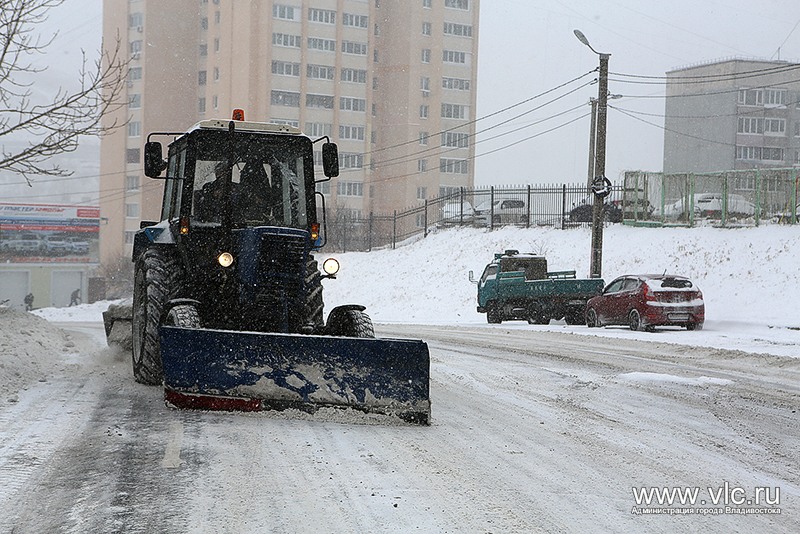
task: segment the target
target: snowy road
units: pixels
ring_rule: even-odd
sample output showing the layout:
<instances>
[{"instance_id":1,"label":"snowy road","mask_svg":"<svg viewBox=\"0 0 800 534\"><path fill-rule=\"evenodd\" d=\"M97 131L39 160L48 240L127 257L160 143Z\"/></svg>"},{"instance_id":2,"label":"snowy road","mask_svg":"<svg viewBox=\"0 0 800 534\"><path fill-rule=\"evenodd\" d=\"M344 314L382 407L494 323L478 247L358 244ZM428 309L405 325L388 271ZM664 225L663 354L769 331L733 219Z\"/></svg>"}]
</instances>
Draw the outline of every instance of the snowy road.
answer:
<instances>
[{"instance_id":1,"label":"snowy road","mask_svg":"<svg viewBox=\"0 0 800 534\"><path fill-rule=\"evenodd\" d=\"M280 414L255 416L174 411L164 408L160 390L132 383L127 358L102 347L102 326L68 325L82 356L68 356L60 369L21 393L17 403L0 406L0 532L550 532L799 532L800 524L800 428L797 411L800 400L800 359L754 355L729 351L523 329L390 325L377 328L381 336L418 337L429 342L432 359L433 426L419 427L336 414L333 420ZM695 506L673 504L672 509L724 508L724 499L752 498L761 487L762 504L732 508L780 509L780 514L673 515L668 517L632 514L635 509L664 507L636 504L634 488L701 489Z\"/></svg>"}]
</instances>

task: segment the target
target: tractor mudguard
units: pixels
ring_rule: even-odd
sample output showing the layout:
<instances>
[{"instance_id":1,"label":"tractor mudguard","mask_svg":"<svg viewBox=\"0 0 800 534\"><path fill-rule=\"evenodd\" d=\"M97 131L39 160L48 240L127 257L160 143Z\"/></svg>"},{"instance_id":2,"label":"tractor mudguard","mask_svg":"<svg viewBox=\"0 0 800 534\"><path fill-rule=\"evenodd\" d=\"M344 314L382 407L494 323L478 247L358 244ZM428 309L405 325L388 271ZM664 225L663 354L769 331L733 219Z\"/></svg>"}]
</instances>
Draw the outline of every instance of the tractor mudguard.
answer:
<instances>
[{"instance_id":1,"label":"tractor mudguard","mask_svg":"<svg viewBox=\"0 0 800 534\"><path fill-rule=\"evenodd\" d=\"M313 412L322 407L352 408L364 412L396 416L408 422L430 425L430 398L429 394L430 360L427 344L418 340L385 339L232 331L161 326L160 338L166 402L178 408L239 411L280 410L292 408Z\"/></svg>"}]
</instances>

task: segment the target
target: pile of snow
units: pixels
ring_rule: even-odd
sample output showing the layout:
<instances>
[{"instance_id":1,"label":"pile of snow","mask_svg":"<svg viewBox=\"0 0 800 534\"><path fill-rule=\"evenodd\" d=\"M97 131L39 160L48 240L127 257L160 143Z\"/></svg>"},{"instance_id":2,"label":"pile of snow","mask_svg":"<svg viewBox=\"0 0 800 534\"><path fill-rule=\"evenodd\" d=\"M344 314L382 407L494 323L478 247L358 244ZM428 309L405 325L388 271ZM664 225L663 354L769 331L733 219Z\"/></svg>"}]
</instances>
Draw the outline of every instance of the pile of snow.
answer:
<instances>
[{"instance_id":1,"label":"pile of snow","mask_svg":"<svg viewBox=\"0 0 800 534\"><path fill-rule=\"evenodd\" d=\"M326 304L359 303L366 305L375 322L393 322L435 324L486 323L485 315L476 313L476 287L467 280L471 269L477 278L496 252L513 249L547 256L549 271L576 270L579 277L588 277L590 270L591 230L587 228L568 229L505 227L494 231L470 228L452 229L436 233L399 249L336 255L342 266L337 279L324 281ZM800 296L799 271L797 253L800 249L800 227L772 225L746 229L698 228L646 228L612 225L604 229L602 271L605 282L624 274L664 273L688 276L704 293L707 320L740 322L781 327L800 327L800 315L796 311Z\"/></svg>"},{"instance_id":2,"label":"pile of snow","mask_svg":"<svg viewBox=\"0 0 800 534\"><path fill-rule=\"evenodd\" d=\"M74 344L66 333L44 319L29 313L20 312L4 307L0 307L0 402L17 402L17 392L35 381L46 381L51 366L59 364L59 355L74 350Z\"/></svg>"}]
</instances>

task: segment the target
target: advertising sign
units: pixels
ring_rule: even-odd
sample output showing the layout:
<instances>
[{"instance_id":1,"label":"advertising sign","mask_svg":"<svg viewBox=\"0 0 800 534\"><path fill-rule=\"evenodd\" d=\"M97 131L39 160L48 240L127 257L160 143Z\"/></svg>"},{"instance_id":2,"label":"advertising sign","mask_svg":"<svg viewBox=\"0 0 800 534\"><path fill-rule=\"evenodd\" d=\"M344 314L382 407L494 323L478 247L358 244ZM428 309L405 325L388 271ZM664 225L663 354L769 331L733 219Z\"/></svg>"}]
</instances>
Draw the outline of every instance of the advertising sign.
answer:
<instances>
[{"instance_id":1,"label":"advertising sign","mask_svg":"<svg viewBox=\"0 0 800 534\"><path fill-rule=\"evenodd\" d=\"M100 212L99 207L35 204L14 204L0 203L0 261L8 263L83 263L98 262L99 252L99 234Z\"/></svg>"}]
</instances>

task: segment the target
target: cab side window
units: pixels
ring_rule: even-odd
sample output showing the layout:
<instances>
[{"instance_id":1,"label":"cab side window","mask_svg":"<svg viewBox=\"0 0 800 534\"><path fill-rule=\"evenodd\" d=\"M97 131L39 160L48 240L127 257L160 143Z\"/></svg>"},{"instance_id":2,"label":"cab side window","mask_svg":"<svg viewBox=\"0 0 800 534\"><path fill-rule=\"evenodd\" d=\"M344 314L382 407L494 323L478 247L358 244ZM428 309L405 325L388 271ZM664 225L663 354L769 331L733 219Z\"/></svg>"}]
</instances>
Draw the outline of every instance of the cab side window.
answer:
<instances>
[{"instance_id":1,"label":"cab side window","mask_svg":"<svg viewBox=\"0 0 800 534\"><path fill-rule=\"evenodd\" d=\"M482 285L490 278L496 278L499 268L497 265L490 265L486 267L486 268L480 280L480 284Z\"/></svg>"}]
</instances>

